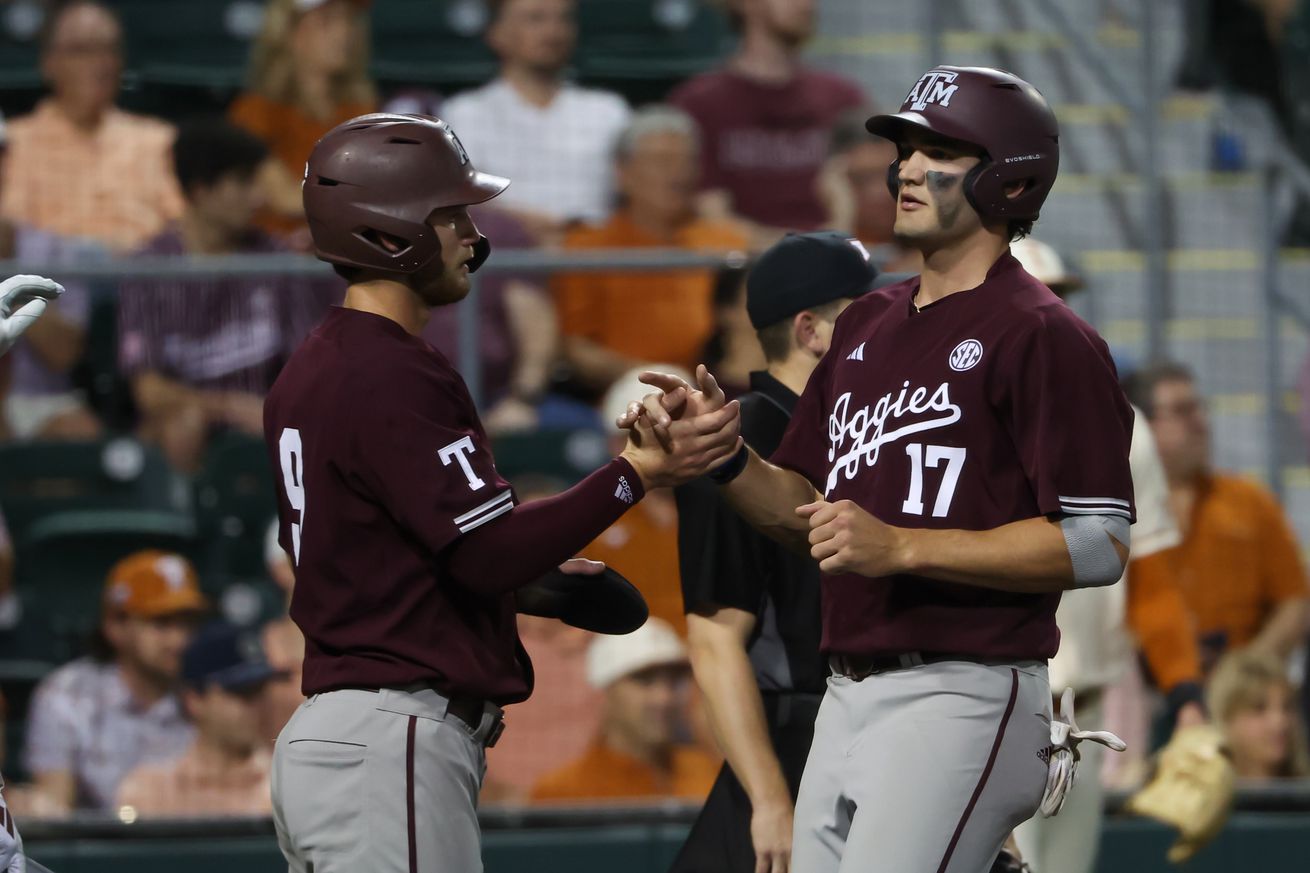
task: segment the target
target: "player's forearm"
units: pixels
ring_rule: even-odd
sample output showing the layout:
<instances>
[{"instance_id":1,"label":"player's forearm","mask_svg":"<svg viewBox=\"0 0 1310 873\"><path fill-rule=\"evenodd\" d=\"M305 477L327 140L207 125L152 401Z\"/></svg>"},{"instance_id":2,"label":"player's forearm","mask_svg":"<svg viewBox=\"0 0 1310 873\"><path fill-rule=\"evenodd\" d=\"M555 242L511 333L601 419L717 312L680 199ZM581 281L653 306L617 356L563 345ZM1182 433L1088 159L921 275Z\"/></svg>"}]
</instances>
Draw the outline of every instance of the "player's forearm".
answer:
<instances>
[{"instance_id":1,"label":"player's forearm","mask_svg":"<svg viewBox=\"0 0 1310 873\"><path fill-rule=\"evenodd\" d=\"M565 356L581 382L601 388L607 387L639 363L584 337L572 336L566 338L564 344Z\"/></svg>"},{"instance_id":2,"label":"player's forearm","mask_svg":"<svg viewBox=\"0 0 1310 873\"><path fill-rule=\"evenodd\" d=\"M153 371L145 371L134 377L132 381L133 396L143 418L149 418L168 413L181 406L205 403L205 394Z\"/></svg>"},{"instance_id":3,"label":"player's forearm","mask_svg":"<svg viewBox=\"0 0 1310 873\"><path fill-rule=\"evenodd\" d=\"M1033 518L982 531L909 529L899 529L901 563L905 572L956 583L1005 591L1027 593L1046 593L1074 588L1075 582L1073 563L1060 524L1045 518ZM1127 549L1118 545L1121 559L1126 559Z\"/></svg>"},{"instance_id":4,"label":"player's forearm","mask_svg":"<svg viewBox=\"0 0 1310 873\"><path fill-rule=\"evenodd\" d=\"M54 372L65 373L72 369L82 357L85 334L84 330L60 317L56 310L49 310L24 333L32 350L41 361Z\"/></svg>"},{"instance_id":5,"label":"player's forearm","mask_svg":"<svg viewBox=\"0 0 1310 873\"><path fill-rule=\"evenodd\" d=\"M517 360L511 382L513 393L522 399L534 399L544 390L548 379L550 366L558 351L558 328L555 310L543 293L521 282L511 282L507 288L506 298L509 315L518 350Z\"/></svg>"},{"instance_id":6,"label":"player's forearm","mask_svg":"<svg viewBox=\"0 0 1310 873\"><path fill-rule=\"evenodd\" d=\"M774 539L799 551L808 553L808 523L795 514L796 508L816 499L817 494L811 483L798 473L771 464L757 455L752 449L746 468L730 483L720 488L720 492L730 505L752 526Z\"/></svg>"},{"instance_id":7,"label":"player's forearm","mask_svg":"<svg viewBox=\"0 0 1310 873\"><path fill-rule=\"evenodd\" d=\"M751 801L757 807L767 803L790 800L789 790L768 734L762 700L748 656L738 641L720 638L708 639L692 630L689 624L689 649L694 676L703 695L709 720L718 745Z\"/></svg>"},{"instance_id":8,"label":"player's forearm","mask_svg":"<svg viewBox=\"0 0 1310 873\"><path fill-rule=\"evenodd\" d=\"M1296 646L1304 640L1306 632L1307 608L1310 602L1304 599L1296 599L1283 602L1278 607L1251 644L1251 648L1282 658L1287 657Z\"/></svg>"},{"instance_id":9,"label":"player's forearm","mask_svg":"<svg viewBox=\"0 0 1310 873\"><path fill-rule=\"evenodd\" d=\"M446 553L447 570L457 584L486 595L501 595L525 586L580 552L645 494L640 478L626 460L617 458L562 494L516 506L511 512L460 537Z\"/></svg>"}]
</instances>

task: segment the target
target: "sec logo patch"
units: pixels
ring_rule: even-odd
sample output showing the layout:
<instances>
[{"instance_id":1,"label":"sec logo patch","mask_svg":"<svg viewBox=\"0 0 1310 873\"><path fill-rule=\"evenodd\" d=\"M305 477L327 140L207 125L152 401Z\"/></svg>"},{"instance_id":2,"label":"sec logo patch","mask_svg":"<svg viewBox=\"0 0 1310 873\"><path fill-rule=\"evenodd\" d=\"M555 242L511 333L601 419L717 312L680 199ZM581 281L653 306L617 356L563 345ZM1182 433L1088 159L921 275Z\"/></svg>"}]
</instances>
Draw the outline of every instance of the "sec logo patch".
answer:
<instances>
[{"instance_id":1,"label":"sec logo patch","mask_svg":"<svg viewBox=\"0 0 1310 873\"><path fill-rule=\"evenodd\" d=\"M967 371L977 365L983 356L983 346L977 339L967 339L958 344L949 355L949 365L952 370L959 372Z\"/></svg>"}]
</instances>

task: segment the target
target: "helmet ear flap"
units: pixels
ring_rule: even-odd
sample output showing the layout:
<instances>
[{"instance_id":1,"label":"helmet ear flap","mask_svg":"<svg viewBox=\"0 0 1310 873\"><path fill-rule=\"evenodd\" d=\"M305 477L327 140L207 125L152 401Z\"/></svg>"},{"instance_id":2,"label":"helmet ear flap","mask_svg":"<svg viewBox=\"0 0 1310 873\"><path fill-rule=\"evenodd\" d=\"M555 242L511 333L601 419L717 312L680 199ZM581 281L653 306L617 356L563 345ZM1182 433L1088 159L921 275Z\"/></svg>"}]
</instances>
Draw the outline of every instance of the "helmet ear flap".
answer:
<instances>
[{"instance_id":1,"label":"helmet ear flap","mask_svg":"<svg viewBox=\"0 0 1310 873\"><path fill-rule=\"evenodd\" d=\"M886 182L889 191L894 199L899 198L899 167L900 161L899 158L891 163L888 168Z\"/></svg>"},{"instance_id":2,"label":"helmet ear flap","mask_svg":"<svg viewBox=\"0 0 1310 873\"><path fill-rule=\"evenodd\" d=\"M470 273L475 272L487 259L491 252L491 246L487 237L479 235L478 239L473 245L473 256L466 262Z\"/></svg>"},{"instance_id":3,"label":"helmet ear flap","mask_svg":"<svg viewBox=\"0 0 1310 873\"><path fill-rule=\"evenodd\" d=\"M990 159L985 158L967 172L963 181L963 190L967 201L977 213L985 218L993 215L997 206L996 195L1001 194L1000 210L1004 210L1004 191L998 191L997 175L991 172L994 166Z\"/></svg>"}]
</instances>

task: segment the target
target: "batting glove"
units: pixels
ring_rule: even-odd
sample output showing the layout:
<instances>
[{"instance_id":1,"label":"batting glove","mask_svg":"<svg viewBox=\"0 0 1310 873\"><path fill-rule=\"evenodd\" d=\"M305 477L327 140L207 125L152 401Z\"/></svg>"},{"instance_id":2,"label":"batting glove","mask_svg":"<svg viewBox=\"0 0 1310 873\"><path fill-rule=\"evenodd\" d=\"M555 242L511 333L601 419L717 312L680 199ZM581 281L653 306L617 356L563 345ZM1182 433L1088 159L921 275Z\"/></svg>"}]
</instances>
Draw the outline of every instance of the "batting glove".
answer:
<instances>
[{"instance_id":1,"label":"batting glove","mask_svg":"<svg viewBox=\"0 0 1310 873\"><path fill-rule=\"evenodd\" d=\"M44 277L28 275L17 275L0 282L0 356L8 351L28 327L43 314L49 301L58 297L64 290L60 284Z\"/></svg>"},{"instance_id":2,"label":"batting glove","mask_svg":"<svg viewBox=\"0 0 1310 873\"><path fill-rule=\"evenodd\" d=\"M1127 745L1115 734L1105 731L1084 731L1079 729L1074 718L1074 691L1067 687L1062 696L1058 714L1051 721L1051 742L1047 786L1039 808L1043 816L1050 817L1057 815L1073 785L1080 756L1078 745L1085 740L1102 744L1115 751L1123 752Z\"/></svg>"}]
</instances>

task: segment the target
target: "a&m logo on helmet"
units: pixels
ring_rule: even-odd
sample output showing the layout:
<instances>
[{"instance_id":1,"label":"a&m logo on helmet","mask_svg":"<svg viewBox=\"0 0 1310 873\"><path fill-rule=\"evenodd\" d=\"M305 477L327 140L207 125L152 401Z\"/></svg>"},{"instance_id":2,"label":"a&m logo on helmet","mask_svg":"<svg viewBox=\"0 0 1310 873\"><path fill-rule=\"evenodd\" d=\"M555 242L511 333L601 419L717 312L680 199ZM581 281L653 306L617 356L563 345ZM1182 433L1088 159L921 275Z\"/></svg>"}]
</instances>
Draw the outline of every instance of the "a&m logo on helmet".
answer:
<instances>
[{"instance_id":1,"label":"a&m logo on helmet","mask_svg":"<svg viewBox=\"0 0 1310 873\"><path fill-rule=\"evenodd\" d=\"M905 103L910 110L921 111L931 104L936 104L949 108L951 98L959 87L954 83L958 76L957 73L944 70L932 70L920 78L907 97Z\"/></svg>"}]
</instances>

